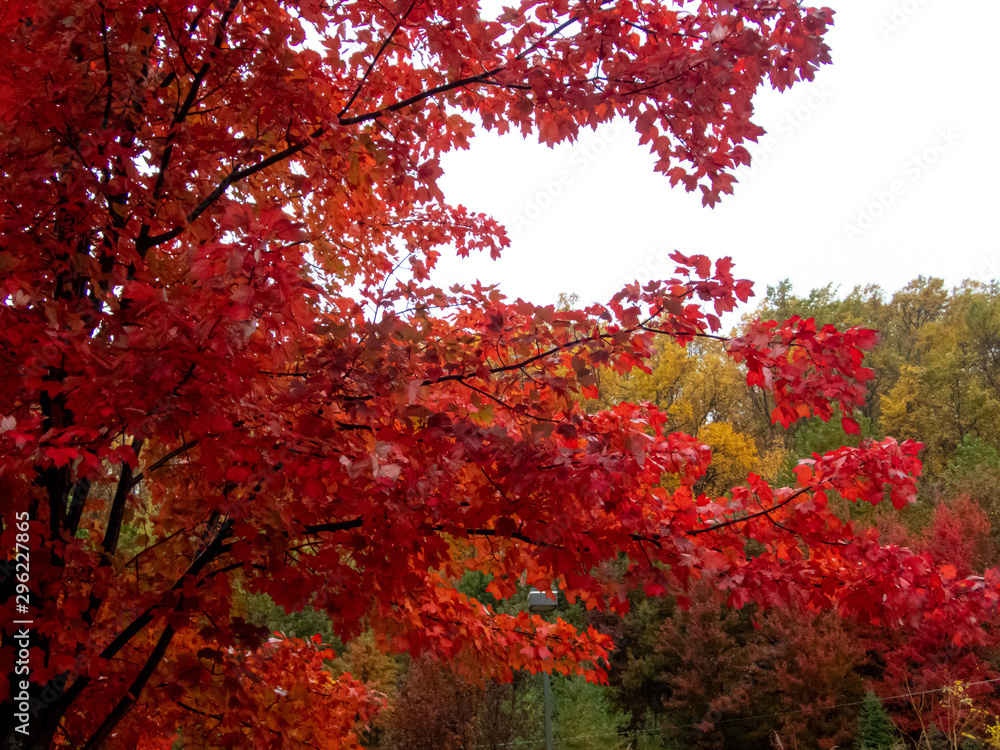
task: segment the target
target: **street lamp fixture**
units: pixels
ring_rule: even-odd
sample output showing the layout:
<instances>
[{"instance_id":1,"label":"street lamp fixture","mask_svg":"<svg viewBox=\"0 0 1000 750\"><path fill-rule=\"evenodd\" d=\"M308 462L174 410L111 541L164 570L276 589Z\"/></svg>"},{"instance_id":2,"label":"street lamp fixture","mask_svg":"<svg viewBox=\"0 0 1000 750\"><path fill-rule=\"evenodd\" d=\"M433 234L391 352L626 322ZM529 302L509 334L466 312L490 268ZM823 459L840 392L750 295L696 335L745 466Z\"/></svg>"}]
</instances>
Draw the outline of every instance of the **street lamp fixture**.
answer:
<instances>
[{"instance_id":1,"label":"street lamp fixture","mask_svg":"<svg viewBox=\"0 0 1000 750\"><path fill-rule=\"evenodd\" d=\"M530 613L537 614L550 612L556 609L558 602L558 594L556 590L546 591L541 591L533 588L529 591L528 598L528 609Z\"/></svg>"},{"instance_id":2,"label":"street lamp fixture","mask_svg":"<svg viewBox=\"0 0 1000 750\"><path fill-rule=\"evenodd\" d=\"M528 595L528 611L533 614L540 614L552 612L558 607L558 593L554 587L549 591L542 591L532 588ZM544 714L545 744L546 750L553 750L551 691L550 674L543 670L542 675L544 702Z\"/></svg>"}]
</instances>

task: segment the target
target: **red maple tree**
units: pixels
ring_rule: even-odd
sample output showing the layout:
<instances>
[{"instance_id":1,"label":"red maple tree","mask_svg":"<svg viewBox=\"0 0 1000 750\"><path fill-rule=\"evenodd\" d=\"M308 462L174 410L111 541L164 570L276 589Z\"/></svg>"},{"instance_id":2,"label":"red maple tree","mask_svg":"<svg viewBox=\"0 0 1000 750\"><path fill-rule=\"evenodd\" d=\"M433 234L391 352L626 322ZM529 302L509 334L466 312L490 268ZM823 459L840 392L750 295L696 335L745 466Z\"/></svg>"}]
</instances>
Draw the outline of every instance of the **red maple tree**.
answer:
<instances>
[{"instance_id":1,"label":"red maple tree","mask_svg":"<svg viewBox=\"0 0 1000 750\"><path fill-rule=\"evenodd\" d=\"M532 585L557 580L569 599L622 609L628 585L653 594L681 590L693 576L714 581L732 599L842 607L878 620L971 605L968 587L919 556L858 537L827 510L823 490L877 503L887 484L897 505L913 496L917 446L888 440L820 457L792 489L771 488L755 476L730 498L697 497L690 488L709 463L709 450L687 436L665 433L666 417L651 405L622 404L599 414L584 413L579 396L593 393L597 367L644 367L656 336L718 336L719 316L749 298L751 283L733 278L730 261L676 255L676 278L627 287L606 304L568 312L506 299L490 286L437 289L428 276L443 248L498 254L508 240L496 221L446 202L437 184L442 153L467 146L475 122L500 132L515 128L553 144L617 117L628 119L658 157L657 169L712 204L732 189L734 168L750 159L743 143L758 136L750 97L764 83L784 89L829 59L823 36L832 14L787 0L715 0L700 4L527 0L494 16L465 1L9 0L0 13L0 358L0 476L5 612L28 602L30 722L16 718L22 672L5 648L0 731L5 747L166 747L177 734L220 747L346 746L379 701L349 679L329 681L314 643L289 640L268 644L233 611L235 589L267 592L285 608L322 607L345 637L370 626L388 648L426 652L503 678L519 667L599 674L608 639L535 617L500 615L454 590L454 580L471 568L493 575L492 593L507 596L524 574ZM749 383L772 391L780 423L859 405L870 373L861 364L874 332L834 330L795 320L755 325L726 349L747 367ZM607 580L599 565L624 553L630 562L623 580ZM22 550L30 553L30 574L19 578L13 563ZM6 646L21 626L0 622ZM664 489L663 474L677 475L679 490ZM748 538L765 551L748 559Z\"/></svg>"}]
</instances>

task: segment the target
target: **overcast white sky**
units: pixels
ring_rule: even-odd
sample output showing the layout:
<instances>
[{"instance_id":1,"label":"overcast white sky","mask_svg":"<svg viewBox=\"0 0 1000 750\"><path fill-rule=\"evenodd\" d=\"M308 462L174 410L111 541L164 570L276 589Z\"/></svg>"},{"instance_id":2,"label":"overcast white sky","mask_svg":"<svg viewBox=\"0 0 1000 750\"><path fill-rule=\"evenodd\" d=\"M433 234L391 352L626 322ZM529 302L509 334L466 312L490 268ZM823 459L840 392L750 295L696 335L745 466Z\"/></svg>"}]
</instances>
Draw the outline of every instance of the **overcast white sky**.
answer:
<instances>
[{"instance_id":1,"label":"overcast white sky","mask_svg":"<svg viewBox=\"0 0 1000 750\"><path fill-rule=\"evenodd\" d=\"M541 303L554 302L561 291L579 293L583 302L606 301L625 281L670 275L671 268L661 260L671 250L735 258L737 276L754 280L758 298L768 285L788 276L800 294L833 280L845 294L856 284L875 282L891 293L919 274L940 276L953 285L965 278L1000 278L1000 248L996 227L1000 154L995 143L1000 125L1000 65L992 25L997 3L984 0L834 0L835 25L829 36L835 60L810 84L800 84L783 94L766 90L757 96L757 122L767 130L750 171L715 210L701 207L699 194L686 193L652 171L653 159L629 129L609 127L553 150L517 136L478 135L470 150L447 157L443 184L448 199L505 221L513 242L499 262L484 257L443 263L436 280L499 283L504 294Z\"/></svg>"}]
</instances>

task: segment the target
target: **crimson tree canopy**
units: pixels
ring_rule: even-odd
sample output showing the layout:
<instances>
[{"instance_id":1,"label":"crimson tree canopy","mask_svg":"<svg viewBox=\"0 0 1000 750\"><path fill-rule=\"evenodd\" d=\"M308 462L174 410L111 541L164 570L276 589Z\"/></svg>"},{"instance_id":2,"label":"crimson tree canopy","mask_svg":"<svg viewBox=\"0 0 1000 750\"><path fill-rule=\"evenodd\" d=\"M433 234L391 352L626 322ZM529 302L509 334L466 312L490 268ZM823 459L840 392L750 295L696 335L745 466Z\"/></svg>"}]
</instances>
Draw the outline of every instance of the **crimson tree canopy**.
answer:
<instances>
[{"instance_id":1,"label":"crimson tree canopy","mask_svg":"<svg viewBox=\"0 0 1000 750\"><path fill-rule=\"evenodd\" d=\"M676 278L627 287L606 304L568 312L506 299L490 286L436 289L428 275L442 249L498 254L508 240L495 220L446 202L437 183L442 153L467 146L475 123L501 132L514 128L553 144L618 117L630 121L658 158L657 169L714 205L750 154L742 144L759 136L750 99L761 84L787 88L829 59L823 36L833 14L786 0L682 2L529 0L495 13L458 0L295 2L273 0L8 0L0 16L0 357L0 488L3 546L10 562L24 538L30 551L30 737L18 732L12 700L22 678L5 648L2 734L6 747L169 747L179 728L191 747L340 747L378 705L356 682L328 677L318 645L286 638L267 642L233 610L234 590L265 591L286 608L321 607L345 637L370 626L389 648L429 652L500 678L520 668L598 673L608 639L534 617L500 615L455 591L454 581L469 569L490 573L496 594L557 579L567 598L622 610L629 586L654 594L680 591L693 576L713 581L732 601L834 606L888 622L970 607L969 586L910 552L876 546L827 511L824 491L878 503L887 484L896 505L910 500L919 468L915 445L870 441L802 466L797 488L772 488L755 476L728 498L697 497L690 488L711 459L707 447L666 429L666 416L651 405L620 404L606 412L586 414L580 396L593 395L596 369L645 367L657 335L684 341L718 334L719 318L750 295L750 282L733 278L730 261L676 255ZM776 422L851 410L864 396L863 352L876 342L871 330L838 331L797 320L755 324L725 349L747 368L749 384L773 392ZM8 616L22 591L10 564L3 582L5 646L18 627ZM764 552L747 557L748 538Z\"/></svg>"}]
</instances>

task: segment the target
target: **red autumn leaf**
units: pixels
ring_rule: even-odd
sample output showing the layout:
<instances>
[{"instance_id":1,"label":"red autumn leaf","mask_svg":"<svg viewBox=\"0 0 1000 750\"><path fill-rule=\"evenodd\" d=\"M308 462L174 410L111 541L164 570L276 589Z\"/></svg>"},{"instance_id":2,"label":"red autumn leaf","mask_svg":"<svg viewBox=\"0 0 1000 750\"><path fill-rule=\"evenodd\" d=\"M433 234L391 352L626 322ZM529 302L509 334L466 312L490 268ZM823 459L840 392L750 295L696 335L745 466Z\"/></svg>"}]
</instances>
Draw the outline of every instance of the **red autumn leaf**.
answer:
<instances>
[{"instance_id":1,"label":"red autumn leaf","mask_svg":"<svg viewBox=\"0 0 1000 750\"><path fill-rule=\"evenodd\" d=\"M842 417L841 424L845 432L849 434L860 434L860 426L855 419L847 417Z\"/></svg>"},{"instance_id":2,"label":"red autumn leaf","mask_svg":"<svg viewBox=\"0 0 1000 750\"><path fill-rule=\"evenodd\" d=\"M51 447L44 450L45 457L52 461L57 466L64 466L73 462L79 455L79 450L72 448L65 448Z\"/></svg>"}]
</instances>

